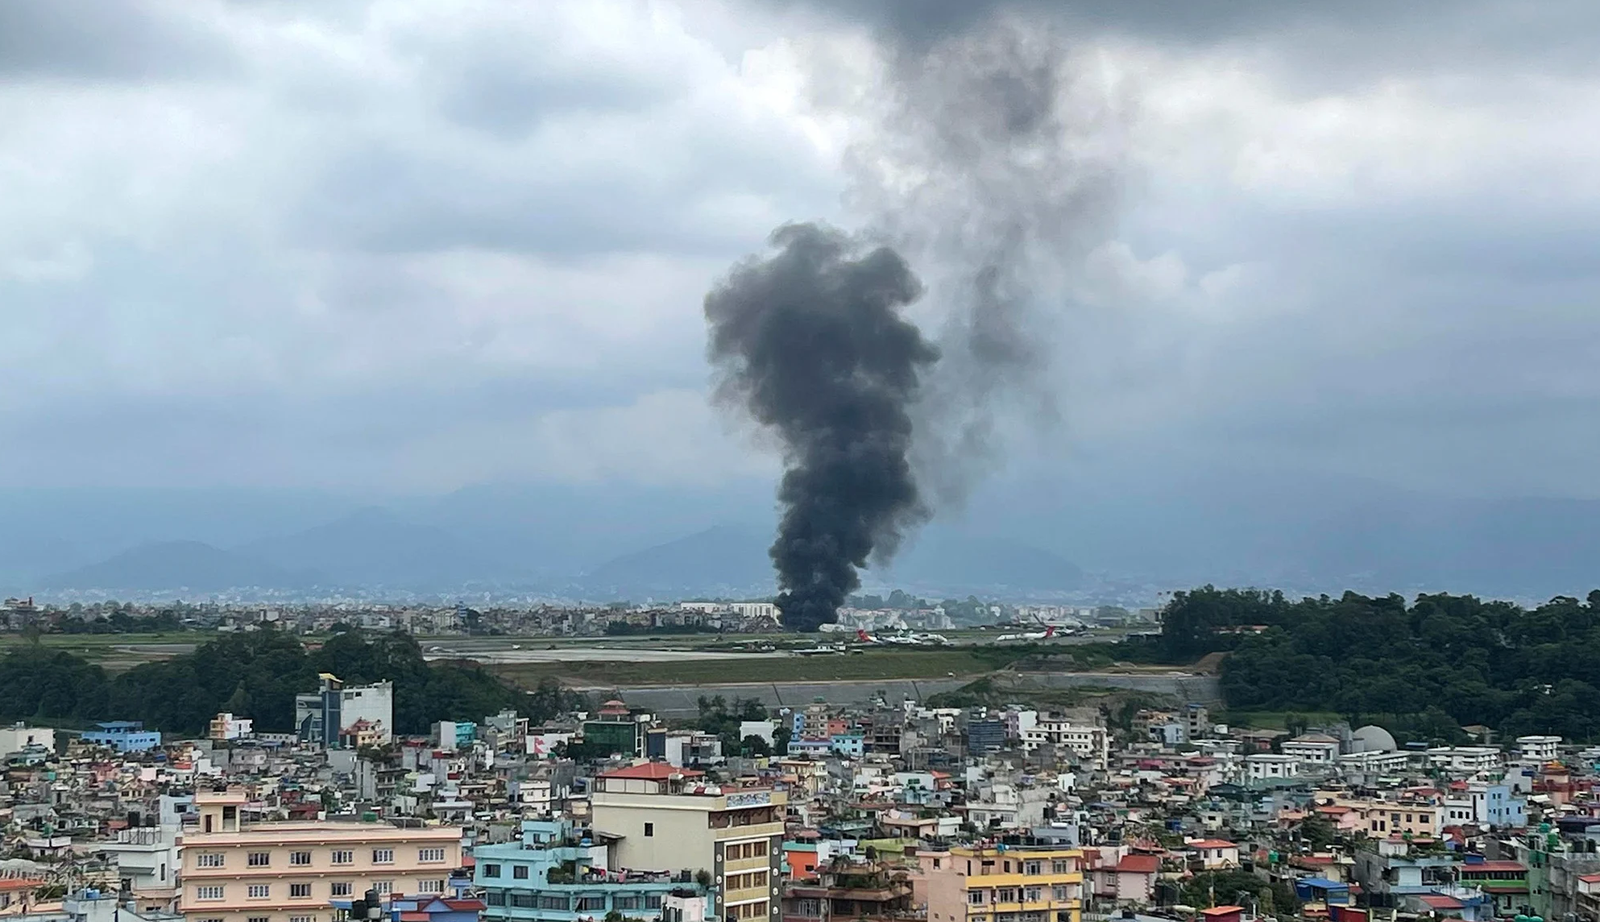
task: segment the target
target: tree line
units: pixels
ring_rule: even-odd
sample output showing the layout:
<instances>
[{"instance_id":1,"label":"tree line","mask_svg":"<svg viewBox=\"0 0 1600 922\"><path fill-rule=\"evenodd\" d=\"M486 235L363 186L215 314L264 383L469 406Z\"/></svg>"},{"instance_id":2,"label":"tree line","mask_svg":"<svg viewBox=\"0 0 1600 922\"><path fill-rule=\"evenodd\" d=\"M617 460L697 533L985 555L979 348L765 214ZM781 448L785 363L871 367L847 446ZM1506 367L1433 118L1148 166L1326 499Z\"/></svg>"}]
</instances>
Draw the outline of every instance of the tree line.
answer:
<instances>
[{"instance_id":1,"label":"tree line","mask_svg":"<svg viewBox=\"0 0 1600 922\"><path fill-rule=\"evenodd\" d=\"M1461 739L1461 726L1484 725L1510 735L1556 733L1578 741L1600 738L1600 710L1593 707L1600 684L1600 589L1582 599L1560 596L1534 608L1465 595L1423 594L1411 602L1396 594L1373 598L1354 593L1291 600L1278 592L1206 588L1177 593L1165 609L1162 634L1148 643L1167 662L1186 662L1212 652L1228 651L1220 666L1223 695L1232 710L1335 711L1355 722L1377 722L1412 740Z\"/></svg>"},{"instance_id":2,"label":"tree line","mask_svg":"<svg viewBox=\"0 0 1600 922\"><path fill-rule=\"evenodd\" d=\"M285 631L265 630L226 635L201 645L194 652L138 666L114 676L79 656L33 644L18 647L0 661L0 717L10 720L80 723L109 719L135 719L155 729L186 735L204 734L213 715L225 711L254 719L258 732L293 732L295 694L317 690L319 673L332 673L351 686L387 680L394 682L394 731L403 734L423 734L437 720L478 719L508 708L540 721L578 705L582 699L548 679L530 693L510 685L480 665L468 662L426 662L415 639L403 632L369 634L352 628L311 649Z\"/></svg>"}]
</instances>

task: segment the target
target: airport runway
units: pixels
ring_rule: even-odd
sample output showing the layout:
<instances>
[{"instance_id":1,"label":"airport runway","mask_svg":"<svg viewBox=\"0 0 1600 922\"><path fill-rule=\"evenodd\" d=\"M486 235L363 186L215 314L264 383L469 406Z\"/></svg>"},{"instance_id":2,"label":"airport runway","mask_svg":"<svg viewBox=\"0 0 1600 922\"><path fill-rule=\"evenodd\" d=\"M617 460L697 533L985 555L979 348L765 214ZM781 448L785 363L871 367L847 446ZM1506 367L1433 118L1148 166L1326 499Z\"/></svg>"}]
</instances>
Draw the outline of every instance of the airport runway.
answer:
<instances>
[{"instance_id":1,"label":"airport runway","mask_svg":"<svg viewBox=\"0 0 1600 922\"><path fill-rule=\"evenodd\" d=\"M485 664L500 665L532 663L593 662L671 662L697 660L782 658L794 655L782 652L734 652L685 649L648 649L633 647L586 647L562 646L551 649L471 649L457 650L447 646L437 650L430 646L424 648L424 658L431 661L445 659L468 659Z\"/></svg>"}]
</instances>

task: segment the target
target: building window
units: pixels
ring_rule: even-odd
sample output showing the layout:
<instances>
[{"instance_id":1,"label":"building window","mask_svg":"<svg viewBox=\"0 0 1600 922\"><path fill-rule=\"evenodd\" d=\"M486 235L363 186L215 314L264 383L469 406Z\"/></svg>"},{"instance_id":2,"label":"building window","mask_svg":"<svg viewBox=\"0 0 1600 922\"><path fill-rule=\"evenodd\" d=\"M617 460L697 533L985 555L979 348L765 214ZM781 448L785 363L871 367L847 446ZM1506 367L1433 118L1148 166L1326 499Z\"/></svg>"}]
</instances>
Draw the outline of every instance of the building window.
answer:
<instances>
[{"instance_id":1,"label":"building window","mask_svg":"<svg viewBox=\"0 0 1600 922\"><path fill-rule=\"evenodd\" d=\"M644 831L643 835L646 837L653 837L654 829L654 824L651 822L644 822Z\"/></svg>"},{"instance_id":2,"label":"building window","mask_svg":"<svg viewBox=\"0 0 1600 922\"><path fill-rule=\"evenodd\" d=\"M658 910L662 908L662 896L659 894L646 894L645 899L645 909L650 910Z\"/></svg>"},{"instance_id":3,"label":"building window","mask_svg":"<svg viewBox=\"0 0 1600 922\"><path fill-rule=\"evenodd\" d=\"M296 851L290 853L289 862L291 866L309 866L312 862L312 853L308 851Z\"/></svg>"},{"instance_id":4,"label":"building window","mask_svg":"<svg viewBox=\"0 0 1600 922\"><path fill-rule=\"evenodd\" d=\"M431 880L418 880L418 892L424 894L438 894L444 892L444 881L439 879Z\"/></svg>"},{"instance_id":5,"label":"building window","mask_svg":"<svg viewBox=\"0 0 1600 922\"><path fill-rule=\"evenodd\" d=\"M393 881L374 881L372 889L380 896L392 894L393 886Z\"/></svg>"},{"instance_id":6,"label":"building window","mask_svg":"<svg viewBox=\"0 0 1600 922\"><path fill-rule=\"evenodd\" d=\"M306 899L311 897L311 883L290 883L290 899Z\"/></svg>"},{"instance_id":7,"label":"building window","mask_svg":"<svg viewBox=\"0 0 1600 922\"><path fill-rule=\"evenodd\" d=\"M604 911L606 907L606 899L602 896L584 896L577 899L576 911L581 912L593 912Z\"/></svg>"},{"instance_id":8,"label":"building window","mask_svg":"<svg viewBox=\"0 0 1600 922\"><path fill-rule=\"evenodd\" d=\"M270 852L250 852L247 857L247 865L250 867L266 867L270 865Z\"/></svg>"},{"instance_id":9,"label":"building window","mask_svg":"<svg viewBox=\"0 0 1600 922\"><path fill-rule=\"evenodd\" d=\"M1057 885L1052 887L1052 898L1058 901L1063 901L1068 899L1068 888L1063 885Z\"/></svg>"},{"instance_id":10,"label":"building window","mask_svg":"<svg viewBox=\"0 0 1600 922\"><path fill-rule=\"evenodd\" d=\"M330 886L330 895L334 897L347 897L352 895L353 888L351 882L333 882Z\"/></svg>"},{"instance_id":11,"label":"building window","mask_svg":"<svg viewBox=\"0 0 1600 922\"><path fill-rule=\"evenodd\" d=\"M613 898L613 908L619 911L628 910L637 910L642 908L642 898L638 895L618 895Z\"/></svg>"},{"instance_id":12,"label":"building window","mask_svg":"<svg viewBox=\"0 0 1600 922\"><path fill-rule=\"evenodd\" d=\"M331 863L337 865L348 865L353 863L353 851L349 850L333 850L331 857Z\"/></svg>"},{"instance_id":13,"label":"building window","mask_svg":"<svg viewBox=\"0 0 1600 922\"><path fill-rule=\"evenodd\" d=\"M1042 861L1036 860L1029 860L1024 863L1024 874L1034 876L1040 875L1043 871L1043 866Z\"/></svg>"},{"instance_id":14,"label":"building window","mask_svg":"<svg viewBox=\"0 0 1600 922\"><path fill-rule=\"evenodd\" d=\"M383 849L374 849L372 852L372 861L376 864L392 864L394 861L394 853L392 848L385 848Z\"/></svg>"},{"instance_id":15,"label":"building window","mask_svg":"<svg viewBox=\"0 0 1600 922\"><path fill-rule=\"evenodd\" d=\"M481 866L483 878L499 878L501 871L500 865L496 864L485 864Z\"/></svg>"},{"instance_id":16,"label":"building window","mask_svg":"<svg viewBox=\"0 0 1600 922\"><path fill-rule=\"evenodd\" d=\"M224 888L220 885L205 885L203 886L198 886L195 891L197 900L219 900L223 899L224 893Z\"/></svg>"},{"instance_id":17,"label":"building window","mask_svg":"<svg viewBox=\"0 0 1600 922\"><path fill-rule=\"evenodd\" d=\"M980 889L976 890L972 890L968 892L968 900L970 905L983 905L986 901L986 891Z\"/></svg>"},{"instance_id":18,"label":"building window","mask_svg":"<svg viewBox=\"0 0 1600 922\"><path fill-rule=\"evenodd\" d=\"M196 866L200 868L221 868L225 866L225 855L222 853L202 853L197 855L197 859Z\"/></svg>"},{"instance_id":19,"label":"building window","mask_svg":"<svg viewBox=\"0 0 1600 922\"><path fill-rule=\"evenodd\" d=\"M269 917L247 917L247 922L269 922Z\"/></svg>"},{"instance_id":20,"label":"building window","mask_svg":"<svg viewBox=\"0 0 1600 922\"><path fill-rule=\"evenodd\" d=\"M504 891L496 890L490 890L485 892L484 900L487 906L506 906L506 895Z\"/></svg>"},{"instance_id":21,"label":"building window","mask_svg":"<svg viewBox=\"0 0 1600 922\"><path fill-rule=\"evenodd\" d=\"M247 894L248 898L255 899L262 899L269 898L270 894L270 885L266 884L252 884L248 886Z\"/></svg>"},{"instance_id":22,"label":"building window","mask_svg":"<svg viewBox=\"0 0 1600 922\"><path fill-rule=\"evenodd\" d=\"M289 922L314 922L314 917L302 915L303 916L289 916Z\"/></svg>"},{"instance_id":23,"label":"building window","mask_svg":"<svg viewBox=\"0 0 1600 922\"><path fill-rule=\"evenodd\" d=\"M1025 902L1039 902L1042 898L1040 888L1034 887L1030 887L1025 889L1023 898Z\"/></svg>"},{"instance_id":24,"label":"building window","mask_svg":"<svg viewBox=\"0 0 1600 922\"><path fill-rule=\"evenodd\" d=\"M528 879L529 875L529 870L528 866L522 865L514 865L512 870L514 879Z\"/></svg>"},{"instance_id":25,"label":"building window","mask_svg":"<svg viewBox=\"0 0 1600 922\"><path fill-rule=\"evenodd\" d=\"M441 847L419 848L418 858L419 862L426 863L436 863L445 861L445 849Z\"/></svg>"},{"instance_id":26,"label":"building window","mask_svg":"<svg viewBox=\"0 0 1600 922\"><path fill-rule=\"evenodd\" d=\"M1003 903L1012 903L1017 901L1016 891L1012 888L1002 888L997 891L996 898L996 902Z\"/></svg>"},{"instance_id":27,"label":"building window","mask_svg":"<svg viewBox=\"0 0 1600 922\"><path fill-rule=\"evenodd\" d=\"M1072 872L1072 863L1066 859L1056 859L1052 861L1052 874L1063 874Z\"/></svg>"}]
</instances>

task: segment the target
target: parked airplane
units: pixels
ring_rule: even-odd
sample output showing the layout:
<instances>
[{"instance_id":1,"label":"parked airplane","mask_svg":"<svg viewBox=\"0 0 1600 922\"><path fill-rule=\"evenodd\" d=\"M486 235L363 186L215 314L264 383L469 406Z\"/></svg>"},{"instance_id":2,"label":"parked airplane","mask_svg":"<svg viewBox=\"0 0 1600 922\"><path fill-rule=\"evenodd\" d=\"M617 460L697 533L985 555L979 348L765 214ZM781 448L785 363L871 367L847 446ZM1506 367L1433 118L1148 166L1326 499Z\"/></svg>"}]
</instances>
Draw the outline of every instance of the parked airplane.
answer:
<instances>
[{"instance_id":1,"label":"parked airplane","mask_svg":"<svg viewBox=\"0 0 1600 922\"><path fill-rule=\"evenodd\" d=\"M877 645L883 644L902 645L922 645L924 641L916 636L907 634L896 634L885 637L880 637L870 634L865 629L857 629L857 640L862 643Z\"/></svg>"},{"instance_id":2,"label":"parked airplane","mask_svg":"<svg viewBox=\"0 0 1600 922\"><path fill-rule=\"evenodd\" d=\"M1051 625L1046 627L1043 631L1008 634L999 635L995 638L995 642L1021 641L1028 640L1049 640L1056 636L1057 630L1055 626Z\"/></svg>"}]
</instances>

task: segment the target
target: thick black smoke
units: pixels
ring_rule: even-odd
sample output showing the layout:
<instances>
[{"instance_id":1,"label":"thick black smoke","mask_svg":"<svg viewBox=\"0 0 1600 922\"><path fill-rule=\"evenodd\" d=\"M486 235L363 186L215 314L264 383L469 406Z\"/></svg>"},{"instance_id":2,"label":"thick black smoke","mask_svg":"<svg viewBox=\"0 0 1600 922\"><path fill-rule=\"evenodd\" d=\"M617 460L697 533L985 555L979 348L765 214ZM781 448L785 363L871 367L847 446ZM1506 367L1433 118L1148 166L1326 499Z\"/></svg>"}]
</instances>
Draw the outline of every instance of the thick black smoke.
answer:
<instances>
[{"instance_id":1,"label":"thick black smoke","mask_svg":"<svg viewBox=\"0 0 1600 922\"><path fill-rule=\"evenodd\" d=\"M742 408L782 440L787 467L778 492L783 511L778 536L770 551L780 580L778 604L785 627L810 631L835 620L837 610L859 583L857 572L870 558L891 555L906 529L926 520L929 511L919 496L909 457L914 431L909 409L918 396L921 373L938 359L938 352L899 311L919 297L923 288L905 261L887 246L868 250L840 231L811 224L791 224L780 228L770 237L775 254L742 262L706 297L705 312L710 328L709 357L719 372L718 398Z\"/></svg>"}]
</instances>

